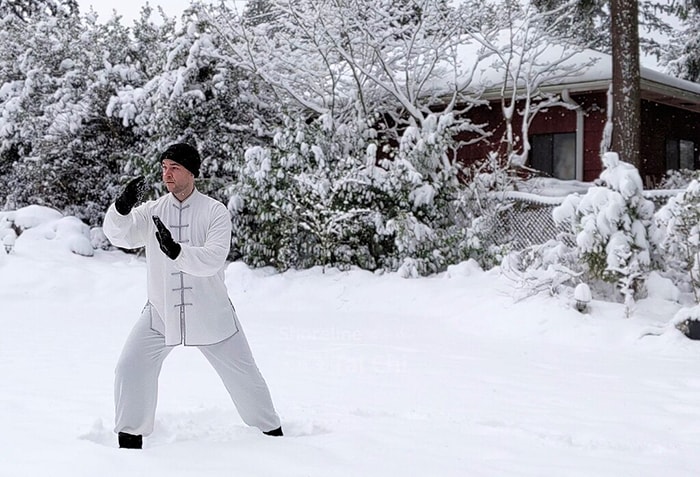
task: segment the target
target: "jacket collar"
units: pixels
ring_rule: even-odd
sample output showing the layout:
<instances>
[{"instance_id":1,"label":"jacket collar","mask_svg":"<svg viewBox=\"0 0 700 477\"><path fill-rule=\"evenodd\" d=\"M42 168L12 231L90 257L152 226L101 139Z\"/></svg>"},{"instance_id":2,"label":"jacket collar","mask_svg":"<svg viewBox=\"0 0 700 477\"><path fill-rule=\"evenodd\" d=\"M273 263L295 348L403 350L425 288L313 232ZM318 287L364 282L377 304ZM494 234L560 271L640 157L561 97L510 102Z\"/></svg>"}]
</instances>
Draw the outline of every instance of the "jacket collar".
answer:
<instances>
[{"instance_id":1,"label":"jacket collar","mask_svg":"<svg viewBox=\"0 0 700 477\"><path fill-rule=\"evenodd\" d=\"M172 193L168 193L169 199L172 203L179 206L183 206L188 205L194 202L196 196L201 195L195 187L192 193L183 201L182 202L177 199Z\"/></svg>"}]
</instances>

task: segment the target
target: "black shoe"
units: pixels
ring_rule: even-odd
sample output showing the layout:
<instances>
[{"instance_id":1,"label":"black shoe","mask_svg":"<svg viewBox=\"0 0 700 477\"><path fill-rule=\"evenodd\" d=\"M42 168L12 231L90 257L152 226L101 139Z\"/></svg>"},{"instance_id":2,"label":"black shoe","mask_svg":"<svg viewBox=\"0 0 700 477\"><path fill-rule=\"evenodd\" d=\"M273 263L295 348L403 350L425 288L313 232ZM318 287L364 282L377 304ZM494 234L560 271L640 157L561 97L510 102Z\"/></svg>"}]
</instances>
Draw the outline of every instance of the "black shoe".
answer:
<instances>
[{"instance_id":1,"label":"black shoe","mask_svg":"<svg viewBox=\"0 0 700 477\"><path fill-rule=\"evenodd\" d=\"M264 431L263 434L270 436L283 436L283 432L281 427L268 431Z\"/></svg>"},{"instance_id":2,"label":"black shoe","mask_svg":"<svg viewBox=\"0 0 700 477\"><path fill-rule=\"evenodd\" d=\"M142 449L142 435L134 435L122 432L119 432L118 435L119 447L129 449Z\"/></svg>"}]
</instances>

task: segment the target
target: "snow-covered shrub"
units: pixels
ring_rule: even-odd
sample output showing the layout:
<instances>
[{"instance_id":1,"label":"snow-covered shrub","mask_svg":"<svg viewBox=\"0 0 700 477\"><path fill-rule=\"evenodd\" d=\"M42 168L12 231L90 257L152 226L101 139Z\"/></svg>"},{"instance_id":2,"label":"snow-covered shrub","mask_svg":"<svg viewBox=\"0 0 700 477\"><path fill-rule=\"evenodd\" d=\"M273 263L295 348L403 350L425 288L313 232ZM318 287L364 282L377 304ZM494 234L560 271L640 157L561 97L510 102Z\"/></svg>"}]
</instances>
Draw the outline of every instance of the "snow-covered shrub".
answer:
<instances>
[{"instance_id":1,"label":"snow-covered shrub","mask_svg":"<svg viewBox=\"0 0 700 477\"><path fill-rule=\"evenodd\" d=\"M469 256L477 245L471 215L462 209L471 200L452 154L452 136L465 131L475 140L487 133L463 114L479 101L477 92L461 82L445 81L456 73L467 79L484 58L469 58L466 62L455 54L457 46L465 41L464 26L478 19L477 13L460 16L444 2L422 2L419 16L413 19L413 6L392 2L290 2L274 0L265 4L264 14L246 18L242 24L235 25L226 18L209 15L228 43L220 58L255 73L284 105L285 114L299 119L299 124L284 126L274 145L249 150L245 170L253 170L258 179L243 178L232 186L232 210L241 210L241 237L258 236L235 245L245 257L247 250L275 263L357 264L372 269L409 270L406 275L434 273ZM323 151L325 171L310 151ZM283 232L267 229L278 227L285 220ZM342 129L356 131L354 137Z\"/></svg>"},{"instance_id":2,"label":"snow-covered shrub","mask_svg":"<svg viewBox=\"0 0 700 477\"><path fill-rule=\"evenodd\" d=\"M3 18L2 41L23 50L19 58L13 57L12 81L8 84L8 71L0 71L0 82L5 84L0 100L1 119L0 124L0 154L11 162L11 167L1 167L0 172L11 193L4 199L14 207L32 204L50 206L94 224L101 222L104 211L114 196L120 173L119 160L124 149L133 142L133 137L115 121L110 121L105 115L105 108L112 93L133 78L133 70L126 64L129 60L129 30L115 18L104 24L97 23L94 17L36 15L16 28L11 17ZM6 50L1 50L0 63L4 63Z\"/></svg>"},{"instance_id":3,"label":"snow-covered shrub","mask_svg":"<svg viewBox=\"0 0 700 477\"><path fill-rule=\"evenodd\" d=\"M501 269L505 275L514 281L518 294L518 298L525 298L545 291L551 295L559 294L563 287L573 287L579 282L583 272L575 250L560 241L551 240L543 244L531 246L521 251L512 252L505 256L501 264Z\"/></svg>"},{"instance_id":4,"label":"snow-covered shrub","mask_svg":"<svg viewBox=\"0 0 700 477\"><path fill-rule=\"evenodd\" d=\"M335 125L330 117L322 117L308 124L300 119L289 119L286 128L279 130L272 147L253 147L248 149L240 179L229 187L229 208L232 212L234 224L234 252L250 265L257 266L271 265L279 269L304 268L316 265L344 266L354 264L370 269L382 268L383 238L376 235L376 211L370 206L377 202L378 191L372 187L368 166L361 148L365 134L358 125Z\"/></svg>"},{"instance_id":5,"label":"snow-covered shrub","mask_svg":"<svg viewBox=\"0 0 700 477\"><path fill-rule=\"evenodd\" d=\"M509 166L507 159L500 156L495 152L490 152L484 160L475 163L466 171L466 191L460 195L455 212L462 215L461 223L469 225L464 231L465 244L469 250L470 256L478 261L485 268L490 268L499 264L511 250L510 243L505 239L502 228L501 214L509 205L508 201L503 200L504 192L514 190L523 178Z\"/></svg>"},{"instance_id":6,"label":"snow-covered shrub","mask_svg":"<svg viewBox=\"0 0 700 477\"><path fill-rule=\"evenodd\" d=\"M696 340L700 339L700 304L692 307L684 307L677 311L673 318L669 321L668 326L675 328L689 338Z\"/></svg>"},{"instance_id":7,"label":"snow-covered shrub","mask_svg":"<svg viewBox=\"0 0 700 477\"><path fill-rule=\"evenodd\" d=\"M686 190L669 199L666 205L660 208L654 216L655 232L653 236L655 242L658 246L660 256L659 265L677 284L689 284L695 292L697 302L697 291L700 286L700 182L694 179L688 186Z\"/></svg>"},{"instance_id":8,"label":"snow-covered shrub","mask_svg":"<svg viewBox=\"0 0 700 477\"><path fill-rule=\"evenodd\" d=\"M584 196L572 195L553 211L555 222L570 229L575 238L576 253L585 266L587 272L592 278L614 283L621 294L629 313L634 302L635 294L643 283L651 266L651 248L649 240L654 210L653 203L643 197L641 177L634 166L620 161L616 153L604 153L603 162L605 168L600 177L600 186L591 187Z\"/></svg>"},{"instance_id":9,"label":"snow-covered shrub","mask_svg":"<svg viewBox=\"0 0 700 477\"><path fill-rule=\"evenodd\" d=\"M408 128L398 147L389 157L378 158L373 131L360 122L336 125L328 115L313 121L289 120L287 127L279 132L272 147L253 147L246 152L246 163L240 180L231 186L229 206L234 218L234 250L248 263L254 266L270 265L280 269L309 267L316 265L346 266L352 265L371 270L400 270L406 276L431 274L471 257L479 259L489 255L482 250L491 250L489 241L481 241L486 224L479 221L472 186L459 180L459 167L448 157L452 120L447 116L430 118L420 127Z\"/></svg>"},{"instance_id":10,"label":"snow-covered shrub","mask_svg":"<svg viewBox=\"0 0 700 477\"><path fill-rule=\"evenodd\" d=\"M700 179L700 171L694 170L682 169L680 170L668 170L656 188L659 189L685 189L692 181Z\"/></svg>"},{"instance_id":11,"label":"snow-covered shrub","mask_svg":"<svg viewBox=\"0 0 700 477\"><path fill-rule=\"evenodd\" d=\"M382 225L378 233L393 236L394 249L392 269L415 270L408 275L417 274L424 275L444 270L447 265L457 263L470 257L480 245L472 228L474 216L468 212L474 209L470 185L460 180L461 167L452 156L455 121L452 114L429 115L420 126L416 125L407 127L400 138L398 149L393 157L379 161L379 168L382 172L375 180L376 185L392 202L392 207L381 210Z\"/></svg>"}]
</instances>

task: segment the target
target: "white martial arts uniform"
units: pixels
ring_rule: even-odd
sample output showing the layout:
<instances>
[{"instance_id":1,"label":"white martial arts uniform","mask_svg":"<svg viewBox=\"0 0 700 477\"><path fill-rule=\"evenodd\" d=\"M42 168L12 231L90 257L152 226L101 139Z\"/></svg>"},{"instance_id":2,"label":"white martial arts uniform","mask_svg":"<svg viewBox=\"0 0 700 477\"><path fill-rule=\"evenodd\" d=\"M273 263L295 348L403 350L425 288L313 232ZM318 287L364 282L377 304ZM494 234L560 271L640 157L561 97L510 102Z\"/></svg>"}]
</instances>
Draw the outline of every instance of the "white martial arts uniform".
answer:
<instances>
[{"instance_id":1,"label":"white martial arts uniform","mask_svg":"<svg viewBox=\"0 0 700 477\"><path fill-rule=\"evenodd\" d=\"M148 302L127 340L117 366L115 382L115 431L138 435L149 435L153 429L157 396L157 381L164 359L176 344L197 346L213 366L221 378L244 422L265 431L280 428L280 420L274 409L268 388L256 365L244 334L228 295L224 280L224 270L231 240L231 223L229 213L223 204L202 194L196 190L182 203L170 193L154 201L149 201L135 208L126 216L119 215L113 203L108 210L103 225L104 233L115 246L126 248L146 247ZM152 218L158 215L182 248L175 261L168 258L160 249L155 235L156 229Z\"/></svg>"}]
</instances>

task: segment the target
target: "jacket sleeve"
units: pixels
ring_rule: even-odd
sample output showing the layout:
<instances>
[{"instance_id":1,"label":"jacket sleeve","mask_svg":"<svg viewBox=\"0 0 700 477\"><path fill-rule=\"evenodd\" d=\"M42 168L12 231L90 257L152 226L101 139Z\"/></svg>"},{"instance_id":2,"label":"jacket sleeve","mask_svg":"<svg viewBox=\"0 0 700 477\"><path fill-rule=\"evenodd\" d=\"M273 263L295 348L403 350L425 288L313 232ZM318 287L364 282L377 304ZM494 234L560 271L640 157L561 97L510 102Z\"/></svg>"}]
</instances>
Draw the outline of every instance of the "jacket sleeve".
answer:
<instances>
[{"instance_id":1,"label":"jacket sleeve","mask_svg":"<svg viewBox=\"0 0 700 477\"><path fill-rule=\"evenodd\" d=\"M231 221L228 211L223 204L219 204L211 211L211 220L209 221L204 245L198 247L182 244L181 252L174 261L176 269L194 276L204 277L216 275L225 264L230 249L231 239Z\"/></svg>"},{"instance_id":2,"label":"jacket sleeve","mask_svg":"<svg viewBox=\"0 0 700 477\"><path fill-rule=\"evenodd\" d=\"M118 247L129 249L137 248L145 246L148 231L147 212L147 205L143 204L136 208L132 209L130 213L124 216L118 213L113 203L108 209L103 224L103 231L112 244Z\"/></svg>"}]
</instances>

